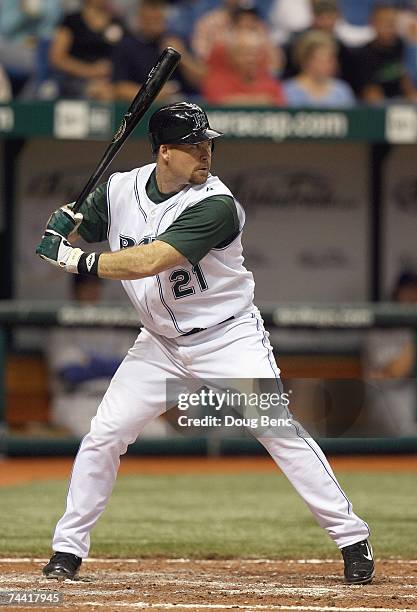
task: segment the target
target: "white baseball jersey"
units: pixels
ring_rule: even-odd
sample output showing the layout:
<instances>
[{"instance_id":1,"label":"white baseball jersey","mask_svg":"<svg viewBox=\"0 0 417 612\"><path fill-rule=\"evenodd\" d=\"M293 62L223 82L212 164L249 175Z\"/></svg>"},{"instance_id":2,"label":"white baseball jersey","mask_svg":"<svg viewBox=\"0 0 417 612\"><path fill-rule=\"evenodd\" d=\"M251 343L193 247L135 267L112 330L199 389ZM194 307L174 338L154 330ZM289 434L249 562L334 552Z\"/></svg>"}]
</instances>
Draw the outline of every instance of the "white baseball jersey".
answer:
<instances>
[{"instance_id":1,"label":"white baseball jersey","mask_svg":"<svg viewBox=\"0 0 417 612\"><path fill-rule=\"evenodd\" d=\"M131 281L121 281L145 328L170 338L181 336L195 328L208 328L239 314L250 311L253 307L254 283L253 276L243 265L241 234L245 220L244 210L235 199L239 224L239 235L225 248L214 248L195 266L188 262L179 268L165 271L155 276ZM156 204L150 200L146 192L146 185L155 167L155 163L124 173L116 173L109 179L107 196L108 208L108 239L112 252L127 246L147 244L167 230L183 211L209 197L219 195L233 197L229 189L216 177L211 175L203 185L195 186L188 185L181 191L162 203Z\"/></svg>"}]
</instances>

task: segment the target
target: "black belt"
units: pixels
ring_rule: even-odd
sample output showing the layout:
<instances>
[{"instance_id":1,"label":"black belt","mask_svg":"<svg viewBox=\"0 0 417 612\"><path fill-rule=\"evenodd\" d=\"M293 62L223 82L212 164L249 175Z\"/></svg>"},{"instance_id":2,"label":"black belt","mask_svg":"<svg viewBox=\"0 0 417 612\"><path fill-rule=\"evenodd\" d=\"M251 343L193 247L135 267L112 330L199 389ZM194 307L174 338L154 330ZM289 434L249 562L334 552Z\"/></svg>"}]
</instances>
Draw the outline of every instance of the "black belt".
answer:
<instances>
[{"instance_id":1,"label":"black belt","mask_svg":"<svg viewBox=\"0 0 417 612\"><path fill-rule=\"evenodd\" d=\"M194 334L203 331L204 331L208 328L195 328L190 331L181 335L181 337L193 335ZM229 321L235 319L235 316L232 316L230 317L224 321L223 321L215 325L219 325L221 324Z\"/></svg>"}]
</instances>

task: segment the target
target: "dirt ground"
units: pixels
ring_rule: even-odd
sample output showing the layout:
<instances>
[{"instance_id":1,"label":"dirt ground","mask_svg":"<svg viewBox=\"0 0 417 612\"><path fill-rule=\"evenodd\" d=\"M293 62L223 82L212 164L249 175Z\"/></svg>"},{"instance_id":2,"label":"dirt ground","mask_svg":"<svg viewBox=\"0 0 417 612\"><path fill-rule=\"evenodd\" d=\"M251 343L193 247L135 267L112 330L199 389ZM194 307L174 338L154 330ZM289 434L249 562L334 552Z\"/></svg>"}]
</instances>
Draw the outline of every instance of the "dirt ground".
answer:
<instances>
[{"instance_id":1,"label":"dirt ground","mask_svg":"<svg viewBox=\"0 0 417 612\"><path fill-rule=\"evenodd\" d=\"M42 578L40 571L47 559L17 559L0 559L0 596L3 591L36 591L44 594L53 591L59 592L63 600L61 606L7 605L4 610L32 609L50 611L70 608L78 612L106 610L117 612L138 610L217 611L232 609L271 612L275 610L341 612L417 612L417 561L380 560L377 564L377 574L371 585L353 586L343 584L343 561L303 560L286 561L266 560L212 560L164 559L136 560L88 559L83 564L79 580L58 582ZM160 474L266 472L278 469L269 458L128 458L122 461L120 474ZM4 486L54 478L68 478L73 459L54 458L50 459L11 459L0 462L0 485ZM341 457L330 459L334 470L355 471L397 471L417 472L417 456L377 456L373 457Z\"/></svg>"},{"instance_id":2,"label":"dirt ground","mask_svg":"<svg viewBox=\"0 0 417 612\"><path fill-rule=\"evenodd\" d=\"M90 560L83 564L79 580L59 582L41 578L40 569L45 560L0 560L0 590L26 590L42 592L57 591L62 595L62 606L30 606L37 610L59 610L71 608L80 612L97 610L122 611L139 609L192 611L237 609L248 611L271 611L275 610L349 612L417 611L417 562L382 561L378 563L377 575L371 585L357 586L345 585L342 579L342 562L330 562L313 560L303 561L233 560L228 561L179 559L175 560ZM24 606L8 607L4 609L22 610Z\"/></svg>"},{"instance_id":3,"label":"dirt ground","mask_svg":"<svg viewBox=\"0 0 417 612\"><path fill-rule=\"evenodd\" d=\"M276 471L277 467L269 457L159 457L155 458L145 457L123 457L121 462L120 475L133 474L182 474L205 473L262 473ZM23 484L31 481L66 478L70 475L73 458L53 458L20 458L0 460L0 486ZM417 455L377 455L375 456L342 456L329 458L332 467L336 470L362 472L366 471L417 472Z\"/></svg>"}]
</instances>

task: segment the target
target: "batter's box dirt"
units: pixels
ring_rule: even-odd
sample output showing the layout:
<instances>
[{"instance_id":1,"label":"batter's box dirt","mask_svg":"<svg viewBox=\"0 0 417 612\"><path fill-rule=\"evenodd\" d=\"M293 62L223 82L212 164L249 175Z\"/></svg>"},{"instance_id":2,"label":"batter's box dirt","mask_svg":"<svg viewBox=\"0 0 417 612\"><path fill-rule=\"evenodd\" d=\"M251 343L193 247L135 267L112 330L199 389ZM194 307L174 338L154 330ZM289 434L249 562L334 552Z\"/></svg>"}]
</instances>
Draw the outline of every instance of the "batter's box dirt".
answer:
<instances>
[{"instance_id":1,"label":"batter's box dirt","mask_svg":"<svg viewBox=\"0 0 417 612\"><path fill-rule=\"evenodd\" d=\"M83 563L79 580L58 582L41 578L40 569L46 560L0 559L0 590L26 590L59 591L63 597L63 605L58 607L31 607L31 609L50 611L70 608L77 611L108 610L112 612L143 609L189 611L219 611L232 609L269 612L274 610L348 612L391 612L403 610L417 612L417 561L378 561L377 575L371 585L351 586L344 584L342 577L342 562L326 561L219 560L148 560L89 560ZM25 606L18 606L10 609L19 610Z\"/></svg>"}]
</instances>

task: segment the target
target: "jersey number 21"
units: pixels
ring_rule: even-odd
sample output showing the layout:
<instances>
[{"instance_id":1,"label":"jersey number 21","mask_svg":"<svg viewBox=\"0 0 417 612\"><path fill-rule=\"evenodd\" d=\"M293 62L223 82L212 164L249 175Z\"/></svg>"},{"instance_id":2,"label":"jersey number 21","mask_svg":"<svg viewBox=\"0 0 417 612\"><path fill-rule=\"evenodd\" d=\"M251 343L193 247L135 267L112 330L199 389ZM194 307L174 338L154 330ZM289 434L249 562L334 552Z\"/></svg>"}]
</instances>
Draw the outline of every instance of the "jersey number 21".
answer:
<instances>
[{"instance_id":1,"label":"jersey number 21","mask_svg":"<svg viewBox=\"0 0 417 612\"><path fill-rule=\"evenodd\" d=\"M179 299L191 295L195 294L195 288L194 284L191 284L193 279L190 272L184 269L179 269L172 272L169 277L172 284L172 289L175 299ZM202 270L199 264L192 267L192 273L197 280L199 288L202 292L208 290L208 285Z\"/></svg>"}]
</instances>

